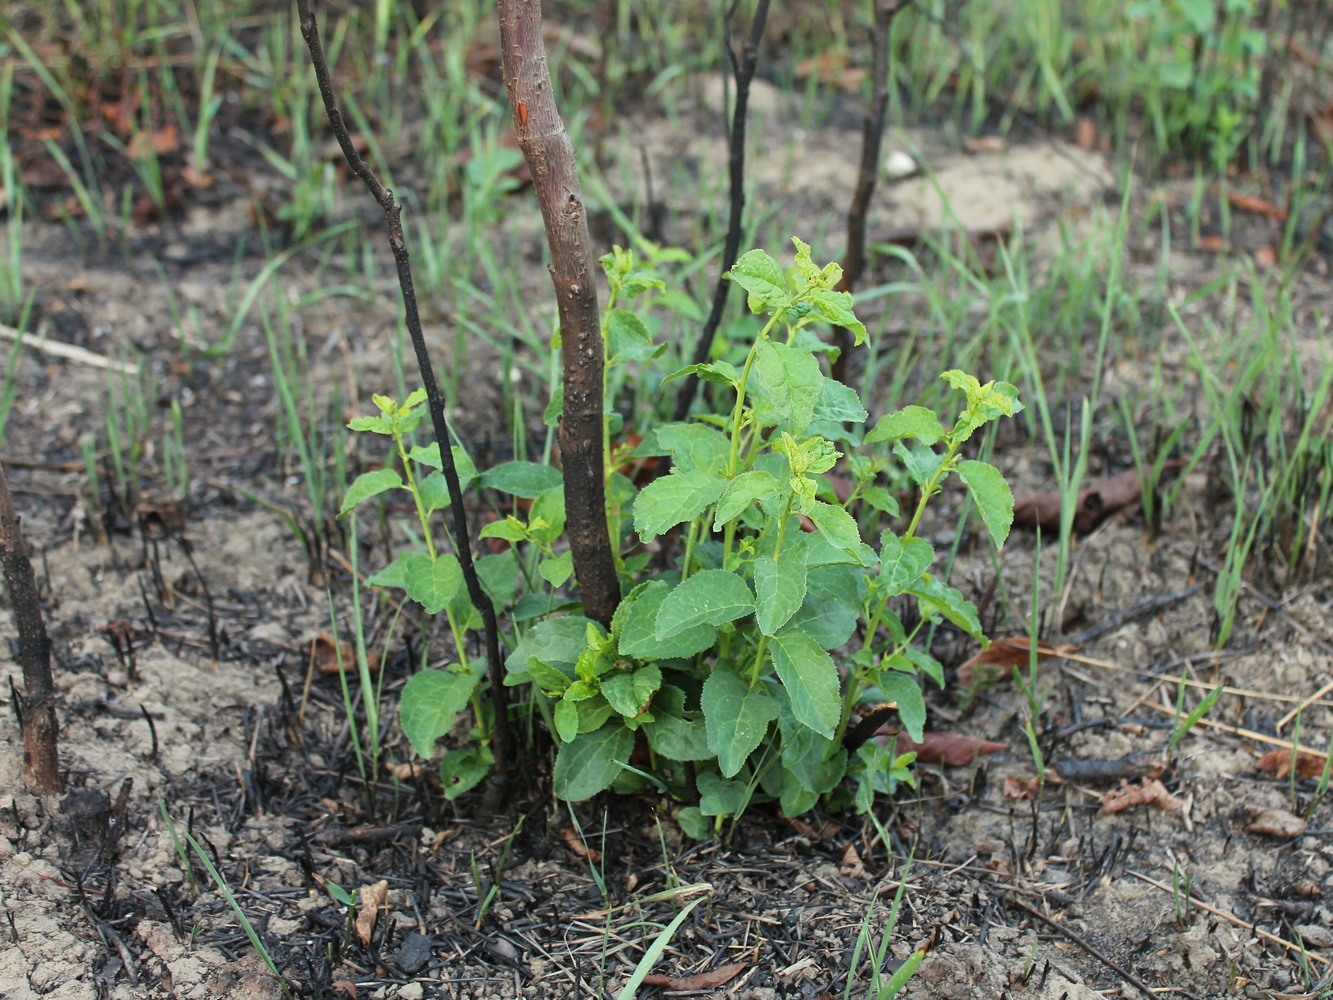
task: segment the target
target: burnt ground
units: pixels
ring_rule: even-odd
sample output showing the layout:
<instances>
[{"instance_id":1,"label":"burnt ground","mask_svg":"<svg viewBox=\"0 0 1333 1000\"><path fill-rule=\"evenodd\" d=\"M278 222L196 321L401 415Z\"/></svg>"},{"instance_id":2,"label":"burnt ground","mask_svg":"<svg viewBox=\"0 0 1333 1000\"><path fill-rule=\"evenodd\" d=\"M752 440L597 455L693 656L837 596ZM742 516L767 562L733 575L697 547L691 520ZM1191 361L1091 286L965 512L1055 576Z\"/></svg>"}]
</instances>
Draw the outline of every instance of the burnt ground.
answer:
<instances>
[{"instance_id":1,"label":"burnt ground","mask_svg":"<svg viewBox=\"0 0 1333 1000\"><path fill-rule=\"evenodd\" d=\"M867 993L866 958L851 962L863 920L877 941L895 888L907 884L887 967L929 946L906 997L1309 996L1327 989L1333 953L1333 813L1311 778L1276 778L1255 768L1259 756L1295 734L1287 713L1304 702L1300 743L1322 749L1330 735L1330 580L1324 533L1299 574L1281 580L1259 557L1246 579L1238 625L1224 650L1214 651L1213 573L1223 560L1231 523L1213 462L1201 463L1154 534L1133 504L1076 542L1067 594L1040 592L1051 641L1094 630L1073 660L1045 660L1036 697L1047 781L1032 797L1037 770L1023 731L1025 694L1008 681L986 689L966 713L952 691L931 693L931 727L1001 742L1006 749L962 767L922 766L919 788L876 806L890 842L851 815L788 820L760 804L713 843L684 839L666 801L606 798L570 810L549 798L540 739L505 809L484 814L475 795L447 803L426 771L401 766L368 786L359 774L336 677L315 669L310 643L330 626L325 584L334 590L341 631L350 627L348 576L336 536L319 572L278 507L303 515L301 471L281 444L266 339L252 318L225 357L200 354L235 314L234 266L254 276L267 260L250 203L256 177L238 171L164 220L147 220L104 249L79 229L35 222L24 232L23 273L42 332L107 359L141 355L146 436L138 494L117 504L103 438L101 493L91 494L80 442L102 433L112 372L24 349L3 457L36 561L56 650L66 792L44 799L25 793L11 695L0 731L1 997L257 997L282 995L200 864L178 852L162 812L197 838L294 988L306 996L572 997L614 995L679 903L661 892L705 883L707 896L676 932L655 971L680 978L736 965L723 985L646 985L639 995L818 999ZM1077 227L1120 197L1103 157L1045 135L968 152L941 133L901 134L923 153L966 229L993 233L1020 217L1027 237L1052 248L1057 226ZM367 408L370 393L392 386L395 301L325 300L301 312L312 383L339 390L345 417ZM826 155L797 171L785 146L756 156L757 203L790 216L792 232L839 232L854 159ZM1018 531L996 563L976 537L963 544L952 579L987 607L993 635L1023 631L1037 545ZM454 422L482 460L504 457L494 435L506 377L492 351L470 352ZM634 138L652 156L690 158L702 175L721 159L703 96L686 91L680 118L646 125ZM1175 804L1102 813L1108 783L1074 766L1148 759ZM497 235L539 302L547 295L536 206L520 192ZM1328 334L1327 262L1316 255L1296 281L1298 348L1316 354ZM931 184L911 181L881 189L873 223L883 235L935 223ZM1018 495L1051 488L1044 445L1011 429L996 452ZM1180 675L1203 687L1226 683L1229 693L1171 756L1166 747ZM180 405L190 480L182 522L173 525L162 452L171 402ZM396 636L383 663L388 757L407 766L411 751L392 726L396 694L417 660ZM1183 246L1172 253L1169 295L1183 299L1229 261ZM1150 351L1113 350L1104 385L1112 396L1151 385ZM919 305L909 297L870 309L888 352L915 336ZM358 930L324 886L370 890L387 889L375 923ZM855 123L806 129L808 148L857 149ZM1107 426L1089 475L1121 472L1131 461ZM283 289L313 290L322 279L314 253L284 267ZM697 224L697 197L669 191L665 215L686 233ZM1148 226L1126 264L1147 289L1155 256ZM951 671L972 652L942 633L935 648ZM760 87L757 114L783 120L783 95ZM1145 188L1182 210L1187 194L1145 181ZM389 615L375 611L368 624L378 649ZM1131 336L1174 336L1166 321ZM448 310L427 317L434 332L448 328ZM349 445L352 468L377 457ZM1050 579L1053 545L1045 546L1042 579ZM178 328L182 305L199 320Z\"/></svg>"}]
</instances>

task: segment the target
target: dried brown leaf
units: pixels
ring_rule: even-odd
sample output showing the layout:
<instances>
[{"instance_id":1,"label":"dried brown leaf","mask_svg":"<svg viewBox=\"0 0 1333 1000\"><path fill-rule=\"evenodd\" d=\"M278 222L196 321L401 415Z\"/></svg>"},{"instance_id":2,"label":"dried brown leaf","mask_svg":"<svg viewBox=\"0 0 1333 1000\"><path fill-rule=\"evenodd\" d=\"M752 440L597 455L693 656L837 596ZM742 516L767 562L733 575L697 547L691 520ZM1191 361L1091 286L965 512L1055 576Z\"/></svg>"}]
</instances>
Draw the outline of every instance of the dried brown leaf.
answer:
<instances>
[{"instance_id":1,"label":"dried brown leaf","mask_svg":"<svg viewBox=\"0 0 1333 1000\"><path fill-rule=\"evenodd\" d=\"M746 968L745 963L734 963L710 971L682 977L671 976L659 974L649 974L643 980L644 985L660 986L670 990L684 991L714 989L725 984Z\"/></svg>"},{"instance_id":2,"label":"dried brown leaf","mask_svg":"<svg viewBox=\"0 0 1333 1000\"><path fill-rule=\"evenodd\" d=\"M600 862L601 856L599 852L588 846L585 842L572 827L567 826L561 828L559 832L561 838L571 852L581 859L587 859L594 863Z\"/></svg>"},{"instance_id":3,"label":"dried brown leaf","mask_svg":"<svg viewBox=\"0 0 1333 1000\"><path fill-rule=\"evenodd\" d=\"M326 632L321 632L311 641L309 657L318 671L324 674L337 674L340 670L350 673L357 669L355 651L349 641L338 642ZM378 669L380 658L378 654L368 650L366 655L368 668L372 673Z\"/></svg>"},{"instance_id":4,"label":"dried brown leaf","mask_svg":"<svg viewBox=\"0 0 1333 1000\"><path fill-rule=\"evenodd\" d=\"M963 734L947 732L925 732L922 743L916 743L905 733L898 733L895 750L900 754L916 751L917 760L923 763L937 763L952 767L965 766L974 762L978 756L1006 751L1008 745Z\"/></svg>"},{"instance_id":5,"label":"dried brown leaf","mask_svg":"<svg viewBox=\"0 0 1333 1000\"><path fill-rule=\"evenodd\" d=\"M1137 469L1130 468L1112 476L1092 481L1081 489L1077 497L1073 524L1076 532L1083 533L1090 531L1112 514L1138 502L1141 495L1141 484ZM1015 501L1014 525L1047 530L1059 530L1063 498L1058 489L1041 494L1021 496ZM1178 458L1166 463L1163 471L1176 471L1186 463Z\"/></svg>"},{"instance_id":6,"label":"dried brown leaf","mask_svg":"<svg viewBox=\"0 0 1333 1000\"><path fill-rule=\"evenodd\" d=\"M1255 762L1255 768L1260 771L1273 773L1275 778L1279 780L1287 778L1292 772L1292 751L1280 748L1266 752ZM1304 780L1322 777L1325 761L1322 756L1307 752L1300 752L1296 757L1296 772L1299 779Z\"/></svg>"},{"instance_id":7,"label":"dried brown leaf","mask_svg":"<svg viewBox=\"0 0 1333 1000\"><path fill-rule=\"evenodd\" d=\"M839 866L839 872L844 877L863 879L869 879L869 874L865 868L861 858L854 845L848 844L842 855Z\"/></svg>"},{"instance_id":8,"label":"dried brown leaf","mask_svg":"<svg viewBox=\"0 0 1333 1000\"><path fill-rule=\"evenodd\" d=\"M972 690L974 683L991 683L1008 678L1016 667L1025 666L1030 662L1031 641L1027 636L1013 636L994 639L986 649L980 651L958 667L958 681L966 690ZM1040 640L1037 644L1037 659L1041 660L1074 652L1076 647L1068 645L1054 646Z\"/></svg>"},{"instance_id":9,"label":"dried brown leaf","mask_svg":"<svg viewBox=\"0 0 1333 1000\"><path fill-rule=\"evenodd\" d=\"M1246 829L1249 833L1268 836L1280 839L1290 839L1303 835L1308 825L1306 820L1283 809L1267 809L1252 812Z\"/></svg>"},{"instance_id":10,"label":"dried brown leaf","mask_svg":"<svg viewBox=\"0 0 1333 1000\"><path fill-rule=\"evenodd\" d=\"M1006 776L1003 785L1003 793L1005 798L1011 800L1031 800L1036 798L1040 787L1040 779L1035 776L1028 779L1022 779L1015 776Z\"/></svg>"},{"instance_id":11,"label":"dried brown leaf","mask_svg":"<svg viewBox=\"0 0 1333 1000\"><path fill-rule=\"evenodd\" d=\"M1146 779L1139 783L1122 782L1119 788L1106 792L1102 800L1101 815L1112 815L1142 805L1153 805L1164 811L1173 811L1179 809L1182 803L1168 792L1164 785L1158 779Z\"/></svg>"},{"instance_id":12,"label":"dried brown leaf","mask_svg":"<svg viewBox=\"0 0 1333 1000\"><path fill-rule=\"evenodd\" d=\"M358 895L358 909L355 925L358 936L363 945L369 946L380 910L387 905L388 893L388 883L386 879L362 888Z\"/></svg>"}]
</instances>

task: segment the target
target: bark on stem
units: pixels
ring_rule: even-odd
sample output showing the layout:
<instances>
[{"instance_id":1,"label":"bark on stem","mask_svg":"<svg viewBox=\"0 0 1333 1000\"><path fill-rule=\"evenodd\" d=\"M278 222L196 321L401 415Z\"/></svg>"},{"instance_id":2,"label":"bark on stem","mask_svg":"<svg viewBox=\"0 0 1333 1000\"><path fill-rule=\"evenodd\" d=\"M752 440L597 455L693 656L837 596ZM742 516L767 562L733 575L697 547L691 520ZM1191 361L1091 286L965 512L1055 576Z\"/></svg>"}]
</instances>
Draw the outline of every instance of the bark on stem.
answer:
<instances>
[{"instance_id":1,"label":"bark on stem","mask_svg":"<svg viewBox=\"0 0 1333 1000\"><path fill-rule=\"evenodd\" d=\"M25 780L29 788L36 793L55 793L59 787L58 731L53 680L50 663L50 643L43 619L33 571L22 540L19 518L14 509L4 473L0 466L0 561L19 640L18 661L23 671L24 691L19 710L24 746Z\"/></svg>"},{"instance_id":2,"label":"bark on stem","mask_svg":"<svg viewBox=\"0 0 1333 1000\"><path fill-rule=\"evenodd\" d=\"M621 596L607 524L602 441L604 350L587 219L570 139L555 103L543 38L540 0L499 0L502 65L518 142L527 163L544 220L551 257L550 272L557 299L560 324L564 398L559 437L563 465L568 537L585 615L608 626Z\"/></svg>"}]
</instances>

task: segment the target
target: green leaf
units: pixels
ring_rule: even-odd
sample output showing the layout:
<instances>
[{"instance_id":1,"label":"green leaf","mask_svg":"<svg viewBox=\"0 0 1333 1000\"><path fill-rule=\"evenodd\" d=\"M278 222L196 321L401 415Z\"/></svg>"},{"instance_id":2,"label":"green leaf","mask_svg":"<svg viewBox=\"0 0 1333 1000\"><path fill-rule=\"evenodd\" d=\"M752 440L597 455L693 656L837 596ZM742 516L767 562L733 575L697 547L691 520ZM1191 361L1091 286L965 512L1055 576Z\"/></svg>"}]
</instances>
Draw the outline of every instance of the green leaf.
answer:
<instances>
[{"instance_id":1,"label":"green leaf","mask_svg":"<svg viewBox=\"0 0 1333 1000\"><path fill-rule=\"evenodd\" d=\"M573 562L572 551L567 550L560 555L540 561L537 567L538 576L554 587L562 586L571 578L573 571Z\"/></svg>"},{"instance_id":2,"label":"green leaf","mask_svg":"<svg viewBox=\"0 0 1333 1000\"><path fill-rule=\"evenodd\" d=\"M529 657L527 667L533 682L548 696L557 698L561 697L570 686L574 679L572 671L562 670L556 666L547 664L534 657Z\"/></svg>"},{"instance_id":3,"label":"green leaf","mask_svg":"<svg viewBox=\"0 0 1333 1000\"><path fill-rule=\"evenodd\" d=\"M727 485L726 478L702 471L682 472L673 470L669 475L661 477L648 484L636 497L633 508L635 528L643 541L649 541L678 524L688 521L700 514L719 497Z\"/></svg>"},{"instance_id":4,"label":"green leaf","mask_svg":"<svg viewBox=\"0 0 1333 1000\"><path fill-rule=\"evenodd\" d=\"M415 751L425 759L433 758L435 742L450 731L458 714L466 707L480 676L473 672L458 672L426 668L409 678L400 695L400 725Z\"/></svg>"},{"instance_id":5,"label":"green leaf","mask_svg":"<svg viewBox=\"0 0 1333 1000\"><path fill-rule=\"evenodd\" d=\"M465 489L478 475L474 464L464 448L455 445L450 448L461 489ZM423 465L435 470L442 470L442 464L438 442L427 445L415 445L408 453L410 459L416 464Z\"/></svg>"},{"instance_id":6,"label":"green leaf","mask_svg":"<svg viewBox=\"0 0 1333 1000\"><path fill-rule=\"evenodd\" d=\"M729 387L735 389L739 384L739 374L733 365L720 360L712 363L700 363L687 366L671 373L662 380L662 385L686 376L693 374L708 382Z\"/></svg>"},{"instance_id":7,"label":"green leaf","mask_svg":"<svg viewBox=\"0 0 1333 1000\"><path fill-rule=\"evenodd\" d=\"M410 552L401 557L403 585L409 597L421 605L428 614L437 614L455 597L463 583L463 575L457 557L450 553L441 553L433 561L428 554L420 552Z\"/></svg>"},{"instance_id":8,"label":"green leaf","mask_svg":"<svg viewBox=\"0 0 1333 1000\"><path fill-rule=\"evenodd\" d=\"M482 526L479 532L479 537L483 539L492 538L498 538L515 543L525 541L529 535L525 525L518 519L512 515L508 515L502 520L491 522Z\"/></svg>"},{"instance_id":9,"label":"green leaf","mask_svg":"<svg viewBox=\"0 0 1333 1000\"><path fill-rule=\"evenodd\" d=\"M734 777L763 738L770 722L778 717L778 701L760 686L750 689L747 683L735 674L725 669L715 669L704 683L701 698L701 706L704 713L709 748L717 756L720 769L725 777Z\"/></svg>"},{"instance_id":10,"label":"green leaf","mask_svg":"<svg viewBox=\"0 0 1333 1000\"><path fill-rule=\"evenodd\" d=\"M611 357L621 357L631 348L652 345L652 334L637 313L629 309L617 308L610 311L607 321L607 338Z\"/></svg>"},{"instance_id":11,"label":"green leaf","mask_svg":"<svg viewBox=\"0 0 1333 1000\"><path fill-rule=\"evenodd\" d=\"M403 479L395 468L384 468L361 474L349 487L339 512L340 517L348 513L362 502L388 490L404 487Z\"/></svg>"},{"instance_id":12,"label":"green leaf","mask_svg":"<svg viewBox=\"0 0 1333 1000\"><path fill-rule=\"evenodd\" d=\"M618 638L618 650L621 655L642 659L670 659L690 657L713 646L717 635L716 629L707 625L700 625L683 631L667 639L659 640L656 636L656 623L662 603L672 589L663 581L654 581L645 585L638 595L633 597Z\"/></svg>"},{"instance_id":13,"label":"green leaf","mask_svg":"<svg viewBox=\"0 0 1333 1000\"><path fill-rule=\"evenodd\" d=\"M965 460L958 463L957 472L970 491L985 524L997 548L1003 546L1013 522L1014 499L1010 487L998 470L988 463L974 460Z\"/></svg>"},{"instance_id":14,"label":"green leaf","mask_svg":"<svg viewBox=\"0 0 1333 1000\"><path fill-rule=\"evenodd\" d=\"M723 475L728 465L730 444L729 439L717 429L698 423L671 423L659 427L656 432L656 440L661 447L672 456L673 466L683 472L699 471Z\"/></svg>"},{"instance_id":15,"label":"green leaf","mask_svg":"<svg viewBox=\"0 0 1333 1000\"><path fill-rule=\"evenodd\" d=\"M807 567L799 551L787 550L776 560L769 556L762 556L756 559L753 567L756 619L762 633L771 636L778 632L801 606L806 596Z\"/></svg>"},{"instance_id":16,"label":"green leaf","mask_svg":"<svg viewBox=\"0 0 1333 1000\"><path fill-rule=\"evenodd\" d=\"M621 672L603 677L601 681L601 692L613 709L624 717L633 718L645 711L661 684L662 677L660 669L656 664L649 664L631 673Z\"/></svg>"},{"instance_id":17,"label":"green leaf","mask_svg":"<svg viewBox=\"0 0 1333 1000\"><path fill-rule=\"evenodd\" d=\"M841 709L840 684L837 667L832 658L813 637L802 631L791 630L769 638L769 648L774 667L788 694L793 713L800 722L830 740L840 721Z\"/></svg>"},{"instance_id":18,"label":"green leaf","mask_svg":"<svg viewBox=\"0 0 1333 1000\"><path fill-rule=\"evenodd\" d=\"M855 560L863 565L873 565L873 552L862 542L855 519L842 507L820 501L816 501L805 506L804 512L833 546L851 555Z\"/></svg>"},{"instance_id":19,"label":"green leaf","mask_svg":"<svg viewBox=\"0 0 1333 1000\"><path fill-rule=\"evenodd\" d=\"M730 780L709 771L698 774L696 783L700 796L699 809L704 816L734 816L742 812L747 804L751 793L748 781Z\"/></svg>"},{"instance_id":20,"label":"green leaf","mask_svg":"<svg viewBox=\"0 0 1333 1000\"><path fill-rule=\"evenodd\" d=\"M862 424L868 419L868 414L856 390L836 380L826 377L823 381L821 393L813 414L815 419L846 423Z\"/></svg>"},{"instance_id":21,"label":"green leaf","mask_svg":"<svg viewBox=\"0 0 1333 1000\"><path fill-rule=\"evenodd\" d=\"M930 446L945 438L947 432L935 413L929 409L918 405L909 405L879 420L874 428L865 437L866 444L911 438Z\"/></svg>"},{"instance_id":22,"label":"green leaf","mask_svg":"<svg viewBox=\"0 0 1333 1000\"><path fill-rule=\"evenodd\" d=\"M594 732L582 734L559 748L552 774L554 792L559 798L575 802L587 799L610 787L620 773L633 752L634 734L618 719L614 719Z\"/></svg>"},{"instance_id":23,"label":"green leaf","mask_svg":"<svg viewBox=\"0 0 1333 1000\"><path fill-rule=\"evenodd\" d=\"M708 745L706 728L697 713L685 713L685 696L682 690L671 685L663 685L651 705L655 722L645 728L649 744L659 756L675 761L698 761L710 759L714 756Z\"/></svg>"},{"instance_id":24,"label":"green leaf","mask_svg":"<svg viewBox=\"0 0 1333 1000\"><path fill-rule=\"evenodd\" d=\"M787 290L785 274L777 261L763 250L754 249L743 254L728 273L728 277L747 291L749 308L754 313L762 312L766 308L781 308L789 303L790 296Z\"/></svg>"},{"instance_id":25,"label":"green leaf","mask_svg":"<svg viewBox=\"0 0 1333 1000\"><path fill-rule=\"evenodd\" d=\"M441 761L439 771L443 791L446 799L451 801L475 787L490 771L494 763L494 758L489 746L483 745L462 748L448 752Z\"/></svg>"},{"instance_id":26,"label":"green leaf","mask_svg":"<svg viewBox=\"0 0 1333 1000\"><path fill-rule=\"evenodd\" d=\"M498 609L506 607L513 599L520 575L517 559L511 549L504 552L486 555L476 561L477 574L483 589Z\"/></svg>"},{"instance_id":27,"label":"green leaf","mask_svg":"<svg viewBox=\"0 0 1333 1000\"><path fill-rule=\"evenodd\" d=\"M923 583L909 588L906 592L915 595L924 615L940 614L979 641L985 641L975 606L957 590L928 575Z\"/></svg>"},{"instance_id":28,"label":"green leaf","mask_svg":"<svg viewBox=\"0 0 1333 1000\"><path fill-rule=\"evenodd\" d=\"M753 370L764 393L786 429L794 435L802 433L812 420L815 407L821 396L825 379L814 356L806 351L790 347L784 343L764 340L758 346Z\"/></svg>"},{"instance_id":29,"label":"green leaf","mask_svg":"<svg viewBox=\"0 0 1333 1000\"><path fill-rule=\"evenodd\" d=\"M577 703L563 699L556 703L553 713L554 723L557 735L562 743L570 743L577 737L579 730L579 713Z\"/></svg>"},{"instance_id":30,"label":"green leaf","mask_svg":"<svg viewBox=\"0 0 1333 1000\"><path fill-rule=\"evenodd\" d=\"M566 520L565 499L562 487L553 487L544 491L535 499L528 513L528 529L533 538L540 542L552 542L563 532Z\"/></svg>"},{"instance_id":31,"label":"green leaf","mask_svg":"<svg viewBox=\"0 0 1333 1000\"><path fill-rule=\"evenodd\" d=\"M702 624L718 626L755 611L754 596L746 582L737 574L729 571L717 569L698 572L673 589L662 602L655 628L656 637L661 641Z\"/></svg>"},{"instance_id":32,"label":"green leaf","mask_svg":"<svg viewBox=\"0 0 1333 1000\"><path fill-rule=\"evenodd\" d=\"M435 471L418 480L418 489L424 507L427 513L449 507L451 502L445 477L441 472Z\"/></svg>"},{"instance_id":33,"label":"green leaf","mask_svg":"<svg viewBox=\"0 0 1333 1000\"><path fill-rule=\"evenodd\" d=\"M894 454L899 458L912 481L919 487L924 488L937 472L945 457L924 444L916 443L909 448L900 440L894 444Z\"/></svg>"},{"instance_id":34,"label":"green leaf","mask_svg":"<svg viewBox=\"0 0 1333 1000\"><path fill-rule=\"evenodd\" d=\"M792 631L798 630L814 639L818 645L827 650L839 648L849 640L857 625L857 615L840 602L828 600L818 601L808 599L800 610L794 615L788 624L788 629Z\"/></svg>"},{"instance_id":35,"label":"green leaf","mask_svg":"<svg viewBox=\"0 0 1333 1000\"><path fill-rule=\"evenodd\" d=\"M751 470L740 475L730 481L718 501L713 527L713 531L720 531L723 525L737 517L753 503L757 501L770 510L780 505L785 493L785 485L774 476L762 470Z\"/></svg>"},{"instance_id":36,"label":"green leaf","mask_svg":"<svg viewBox=\"0 0 1333 1000\"><path fill-rule=\"evenodd\" d=\"M915 537L904 542L889 530L885 530L881 536L879 584L880 597L891 597L902 593L919 580L934 560L934 551L931 545L923 539Z\"/></svg>"},{"instance_id":37,"label":"green leaf","mask_svg":"<svg viewBox=\"0 0 1333 1000\"><path fill-rule=\"evenodd\" d=\"M350 430L357 432L369 432L389 436L393 435L393 426L391 422L382 416L363 416L352 419L347 425Z\"/></svg>"},{"instance_id":38,"label":"green leaf","mask_svg":"<svg viewBox=\"0 0 1333 1000\"><path fill-rule=\"evenodd\" d=\"M918 743L922 742L924 725L926 720L926 706L919 683L914 676L894 671L884 671L879 674L877 686L886 699L895 703L899 717L912 740Z\"/></svg>"},{"instance_id":39,"label":"green leaf","mask_svg":"<svg viewBox=\"0 0 1333 1000\"><path fill-rule=\"evenodd\" d=\"M849 293L826 289L816 289L809 293L808 298L819 314L832 324L845 328L853 333L855 345L859 346L865 341L867 334L865 326L855 315L853 309L853 296Z\"/></svg>"},{"instance_id":40,"label":"green leaf","mask_svg":"<svg viewBox=\"0 0 1333 1000\"><path fill-rule=\"evenodd\" d=\"M563 479L561 472L552 466L526 461L512 461L490 468L480 476L480 485L504 493L527 499L535 499L545 491L562 485Z\"/></svg>"},{"instance_id":41,"label":"green leaf","mask_svg":"<svg viewBox=\"0 0 1333 1000\"><path fill-rule=\"evenodd\" d=\"M505 664L510 676L506 678L506 686L529 682L528 665L531 658L558 668L568 667L571 677L578 658L587 647L586 629L591 620L577 615L548 617L527 631L506 659Z\"/></svg>"}]
</instances>

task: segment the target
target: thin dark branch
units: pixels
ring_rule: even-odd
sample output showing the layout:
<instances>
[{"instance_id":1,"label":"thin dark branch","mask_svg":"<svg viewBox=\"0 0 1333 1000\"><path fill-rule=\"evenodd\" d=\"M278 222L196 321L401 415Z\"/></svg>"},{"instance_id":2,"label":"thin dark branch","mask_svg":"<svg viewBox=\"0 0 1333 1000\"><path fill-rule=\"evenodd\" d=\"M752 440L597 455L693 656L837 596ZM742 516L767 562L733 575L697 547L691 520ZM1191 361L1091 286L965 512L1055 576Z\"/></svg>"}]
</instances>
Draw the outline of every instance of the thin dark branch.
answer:
<instances>
[{"instance_id":1,"label":"thin dark branch","mask_svg":"<svg viewBox=\"0 0 1333 1000\"><path fill-rule=\"evenodd\" d=\"M0 562L18 635L18 660L23 672L25 694L17 707L24 741L25 779L32 790L41 793L56 792L59 786L58 723L55 708L55 691L50 662L51 645L44 621L34 575L22 538L19 518L13 506L4 471L0 466Z\"/></svg>"},{"instance_id":2,"label":"thin dark branch","mask_svg":"<svg viewBox=\"0 0 1333 1000\"><path fill-rule=\"evenodd\" d=\"M843 275L839 288L844 291L852 291L863 276L866 264L866 220L877 182L889 96L889 37L892 23L897 14L910 4L912 0L875 0L872 39L872 98L863 124L861 156L856 187L848 213L847 228L847 244L842 263ZM849 331L839 328L835 333L835 342L840 350L832 371L835 378L845 381L848 353L853 343Z\"/></svg>"},{"instance_id":3,"label":"thin dark branch","mask_svg":"<svg viewBox=\"0 0 1333 1000\"><path fill-rule=\"evenodd\" d=\"M721 267L709 315L699 335L691 360L695 364L706 362L725 308L731 283L724 277L736 260L740 249L745 201L745 143L750 87L757 68L759 46L762 39L769 7L769 0L759 0L748 36L744 40L738 55L732 43L730 32L731 19L737 5L733 3L726 16L727 33L726 48L736 86L735 103L728 135L730 201L728 227L721 262ZM683 421L692 405L700 379L688 378L683 380L677 394L674 419Z\"/></svg>"},{"instance_id":4,"label":"thin dark branch","mask_svg":"<svg viewBox=\"0 0 1333 1000\"><path fill-rule=\"evenodd\" d=\"M326 114L347 162L385 212L390 245L396 265L408 329L425 390L449 495L453 527L452 532L470 599L483 618L495 730L492 749L499 781L507 778L510 747L507 714L507 701L494 606L482 587L474 565L462 491L452 453L443 400L424 338L401 220L401 206L390 189L386 189L354 147L337 103L311 0L298 0L301 34L308 47Z\"/></svg>"}]
</instances>

